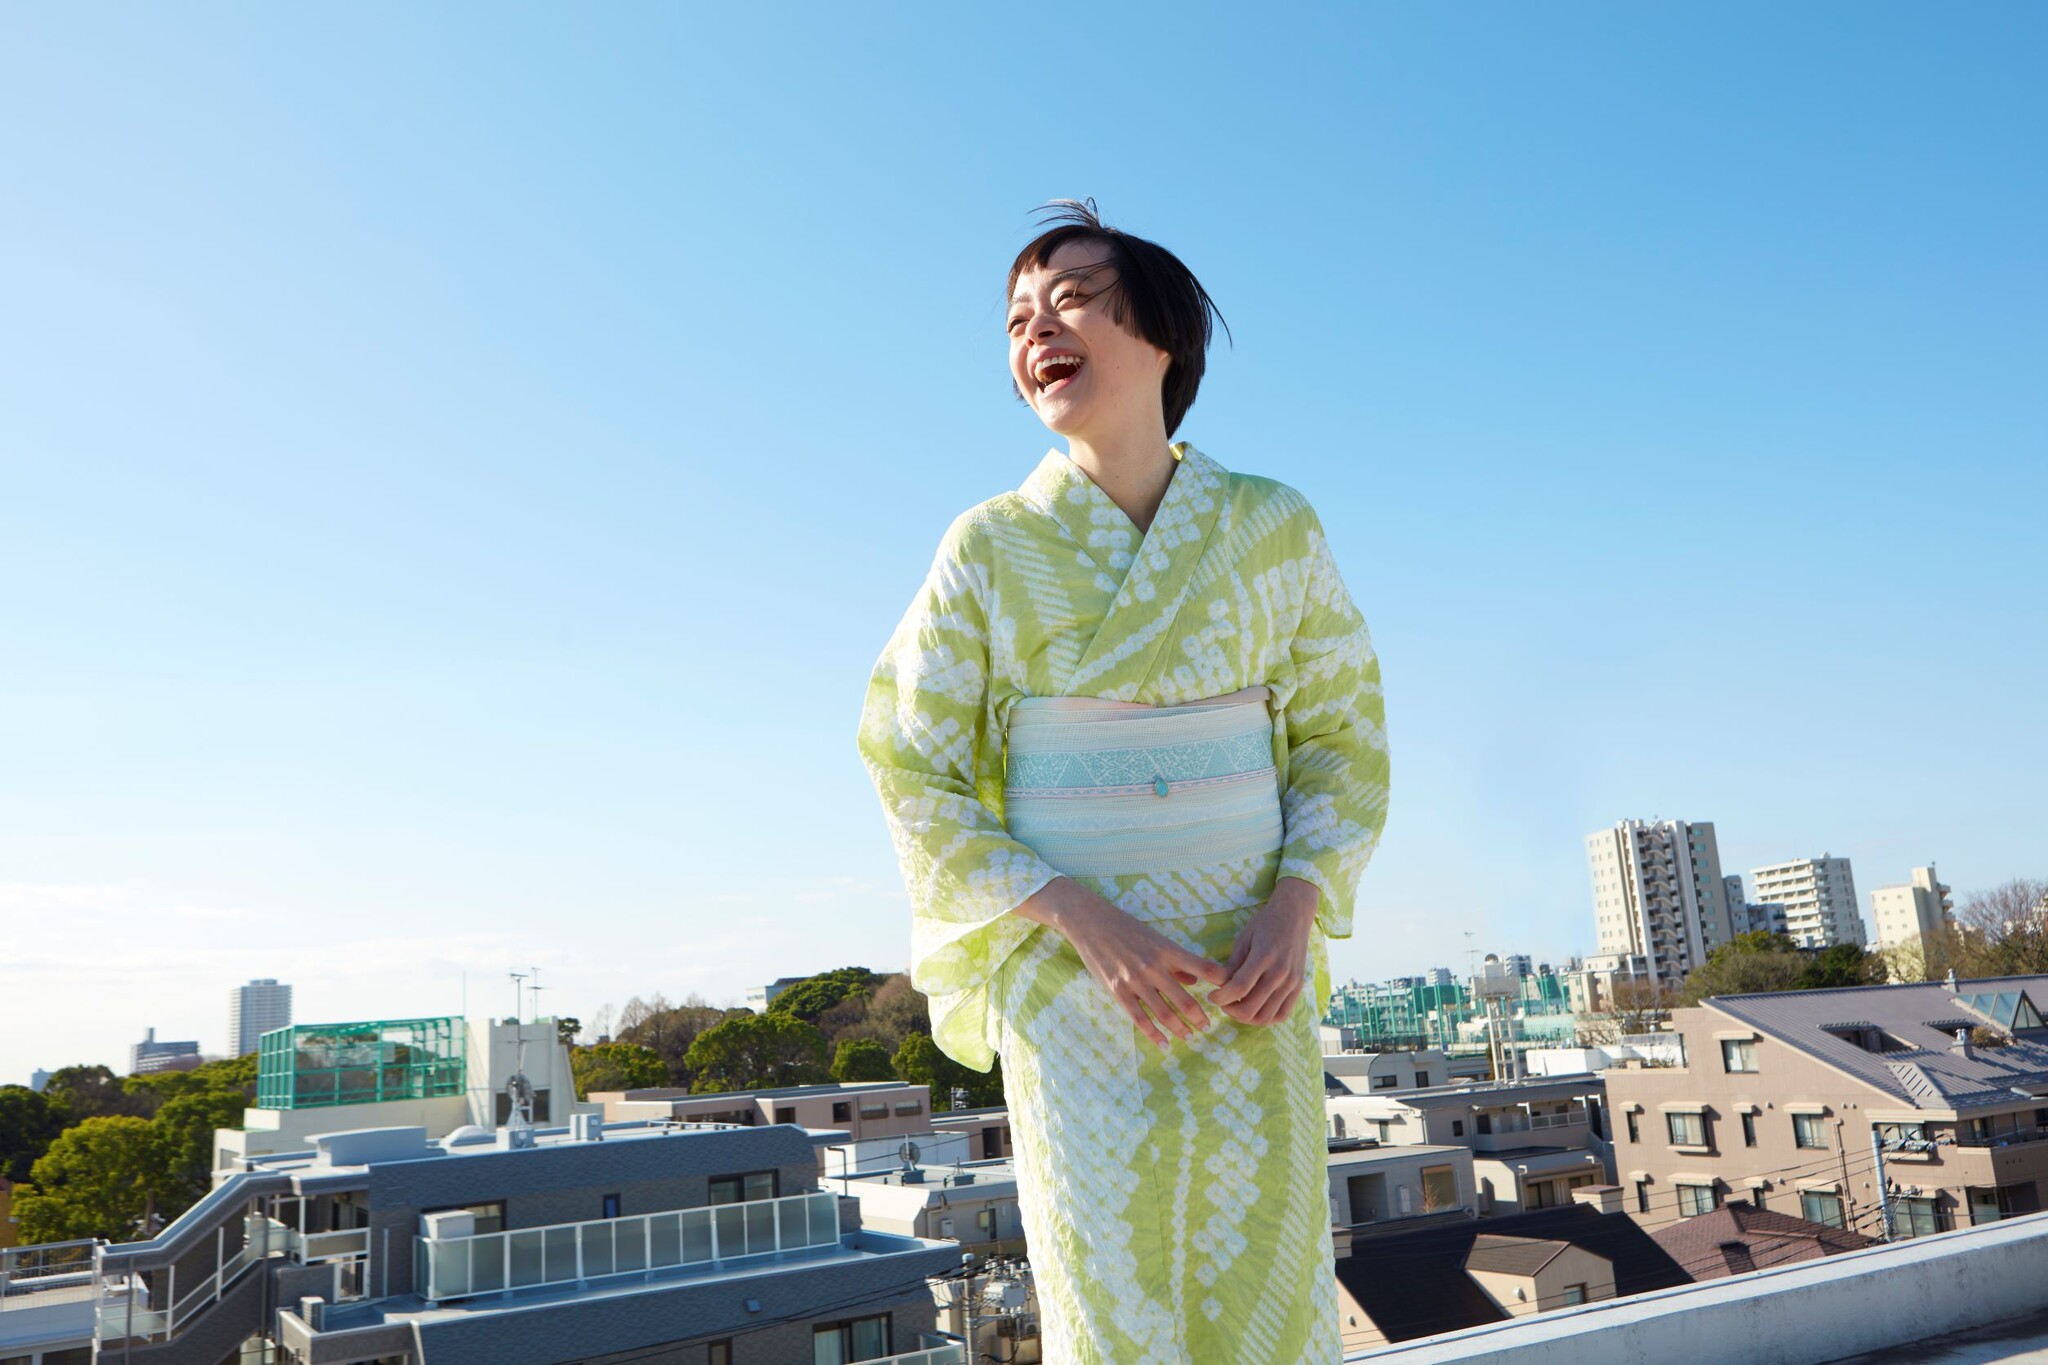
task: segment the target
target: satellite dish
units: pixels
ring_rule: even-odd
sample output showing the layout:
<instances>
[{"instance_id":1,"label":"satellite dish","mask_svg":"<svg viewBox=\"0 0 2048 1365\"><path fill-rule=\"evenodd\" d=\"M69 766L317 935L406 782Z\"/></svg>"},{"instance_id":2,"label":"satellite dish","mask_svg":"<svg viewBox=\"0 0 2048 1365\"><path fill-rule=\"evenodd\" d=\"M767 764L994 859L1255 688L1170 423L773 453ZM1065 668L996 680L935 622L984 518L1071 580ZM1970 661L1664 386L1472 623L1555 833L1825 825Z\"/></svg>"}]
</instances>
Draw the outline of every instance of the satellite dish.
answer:
<instances>
[{"instance_id":1,"label":"satellite dish","mask_svg":"<svg viewBox=\"0 0 2048 1365\"><path fill-rule=\"evenodd\" d=\"M918 1144L913 1141L906 1140L899 1146L899 1157L908 1165L915 1165L919 1158L920 1150Z\"/></svg>"}]
</instances>

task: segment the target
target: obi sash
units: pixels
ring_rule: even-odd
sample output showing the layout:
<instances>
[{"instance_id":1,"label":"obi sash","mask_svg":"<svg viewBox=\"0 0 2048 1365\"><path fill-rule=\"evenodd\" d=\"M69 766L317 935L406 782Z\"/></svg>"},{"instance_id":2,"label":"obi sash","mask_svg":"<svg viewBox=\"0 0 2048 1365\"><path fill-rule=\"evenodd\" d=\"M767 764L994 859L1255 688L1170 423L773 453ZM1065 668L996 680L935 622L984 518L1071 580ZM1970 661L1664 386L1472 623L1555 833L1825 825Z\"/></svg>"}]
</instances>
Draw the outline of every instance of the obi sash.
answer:
<instances>
[{"instance_id":1,"label":"obi sash","mask_svg":"<svg viewBox=\"0 0 2048 1365\"><path fill-rule=\"evenodd\" d=\"M1065 875L1098 877L1175 871L1276 852L1284 836L1267 688L1255 687L1206 701L1162 707L1078 697L1022 698L1012 704L1008 720L1004 802L1009 833Z\"/></svg>"}]
</instances>

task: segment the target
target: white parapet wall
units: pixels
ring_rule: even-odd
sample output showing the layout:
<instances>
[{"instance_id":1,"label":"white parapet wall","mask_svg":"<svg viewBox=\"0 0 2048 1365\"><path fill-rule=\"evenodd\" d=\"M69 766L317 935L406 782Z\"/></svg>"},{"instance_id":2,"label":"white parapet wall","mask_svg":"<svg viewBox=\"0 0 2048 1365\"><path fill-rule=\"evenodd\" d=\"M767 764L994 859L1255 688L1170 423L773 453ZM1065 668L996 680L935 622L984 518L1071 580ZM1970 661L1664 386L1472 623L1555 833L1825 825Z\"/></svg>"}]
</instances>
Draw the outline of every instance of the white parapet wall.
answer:
<instances>
[{"instance_id":1,"label":"white parapet wall","mask_svg":"<svg viewBox=\"0 0 2048 1365\"><path fill-rule=\"evenodd\" d=\"M2048 1309L2048 1212L1635 1297L1552 1311L1539 1316L1375 1348L1346 1360L1418 1365L1484 1360L1493 1365L1638 1365L1645 1361L1738 1361L1748 1365L1816 1365L1887 1347L1939 1338Z\"/></svg>"}]
</instances>

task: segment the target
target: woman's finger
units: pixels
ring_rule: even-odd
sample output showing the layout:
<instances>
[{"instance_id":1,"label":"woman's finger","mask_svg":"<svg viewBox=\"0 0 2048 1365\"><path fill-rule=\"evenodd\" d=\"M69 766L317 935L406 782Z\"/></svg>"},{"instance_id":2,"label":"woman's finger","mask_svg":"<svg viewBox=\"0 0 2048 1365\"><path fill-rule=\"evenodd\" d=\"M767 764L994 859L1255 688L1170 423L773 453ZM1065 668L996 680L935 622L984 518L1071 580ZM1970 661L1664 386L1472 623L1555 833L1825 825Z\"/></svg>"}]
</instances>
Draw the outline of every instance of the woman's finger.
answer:
<instances>
[{"instance_id":1,"label":"woman's finger","mask_svg":"<svg viewBox=\"0 0 2048 1365\"><path fill-rule=\"evenodd\" d=\"M1163 1047L1168 1045L1169 1040L1147 1011L1139 996L1134 993L1128 997L1119 997L1120 1002L1131 1017L1135 1026L1156 1046Z\"/></svg>"},{"instance_id":2,"label":"woman's finger","mask_svg":"<svg viewBox=\"0 0 2048 1365\"><path fill-rule=\"evenodd\" d=\"M1286 988L1285 975L1268 970L1262 972L1256 983L1246 994L1240 1003L1239 1014L1244 1021L1256 1026L1260 1024L1262 1012L1278 992Z\"/></svg>"},{"instance_id":3,"label":"woman's finger","mask_svg":"<svg viewBox=\"0 0 2048 1365\"><path fill-rule=\"evenodd\" d=\"M1210 1020L1200 1004L1178 981L1170 979L1159 989L1159 993L1171 1009L1188 1027L1189 1033L1181 1036L1186 1037L1207 1027Z\"/></svg>"}]
</instances>

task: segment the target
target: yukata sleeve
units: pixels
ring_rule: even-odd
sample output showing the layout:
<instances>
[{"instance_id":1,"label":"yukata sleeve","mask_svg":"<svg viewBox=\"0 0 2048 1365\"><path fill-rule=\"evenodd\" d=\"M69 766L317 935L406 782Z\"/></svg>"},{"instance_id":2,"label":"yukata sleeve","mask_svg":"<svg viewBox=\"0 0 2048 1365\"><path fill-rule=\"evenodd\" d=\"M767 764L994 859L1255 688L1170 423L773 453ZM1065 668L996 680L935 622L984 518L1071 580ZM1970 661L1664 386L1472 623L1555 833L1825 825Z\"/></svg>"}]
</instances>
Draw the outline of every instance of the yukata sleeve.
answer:
<instances>
[{"instance_id":1,"label":"yukata sleeve","mask_svg":"<svg viewBox=\"0 0 2048 1365\"><path fill-rule=\"evenodd\" d=\"M1346 938L1352 935L1354 902L1362 872L1376 848L1386 816L1389 770L1380 669L1365 622L1346 591L1315 513L1304 508L1307 546L1301 569L1302 613L1289 652L1296 687L1284 711L1289 758L1282 806L1286 834L1278 875L1310 881L1320 892L1315 922L1327 938Z\"/></svg>"},{"instance_id":2,"label":"yukata sleeve","mask_svg":"<svg viewBox=\"0 0 2048 1365\"><path fill-rule=\"evenodd\" d=\"M999 968L1038 926L1010 912L1060 873L1009 835L1001 814L1001 739L988 733L991 634L985 599L986 562L976 562L965 517L948 532L929 575L876 664L867 690L859 736L859 751L880 798L908 892L912 914L911 982L929 998L934 1042L950 1057L975 1070L989 1071L996 1053L994 979Z\"/></svg>"}]
</instances>

